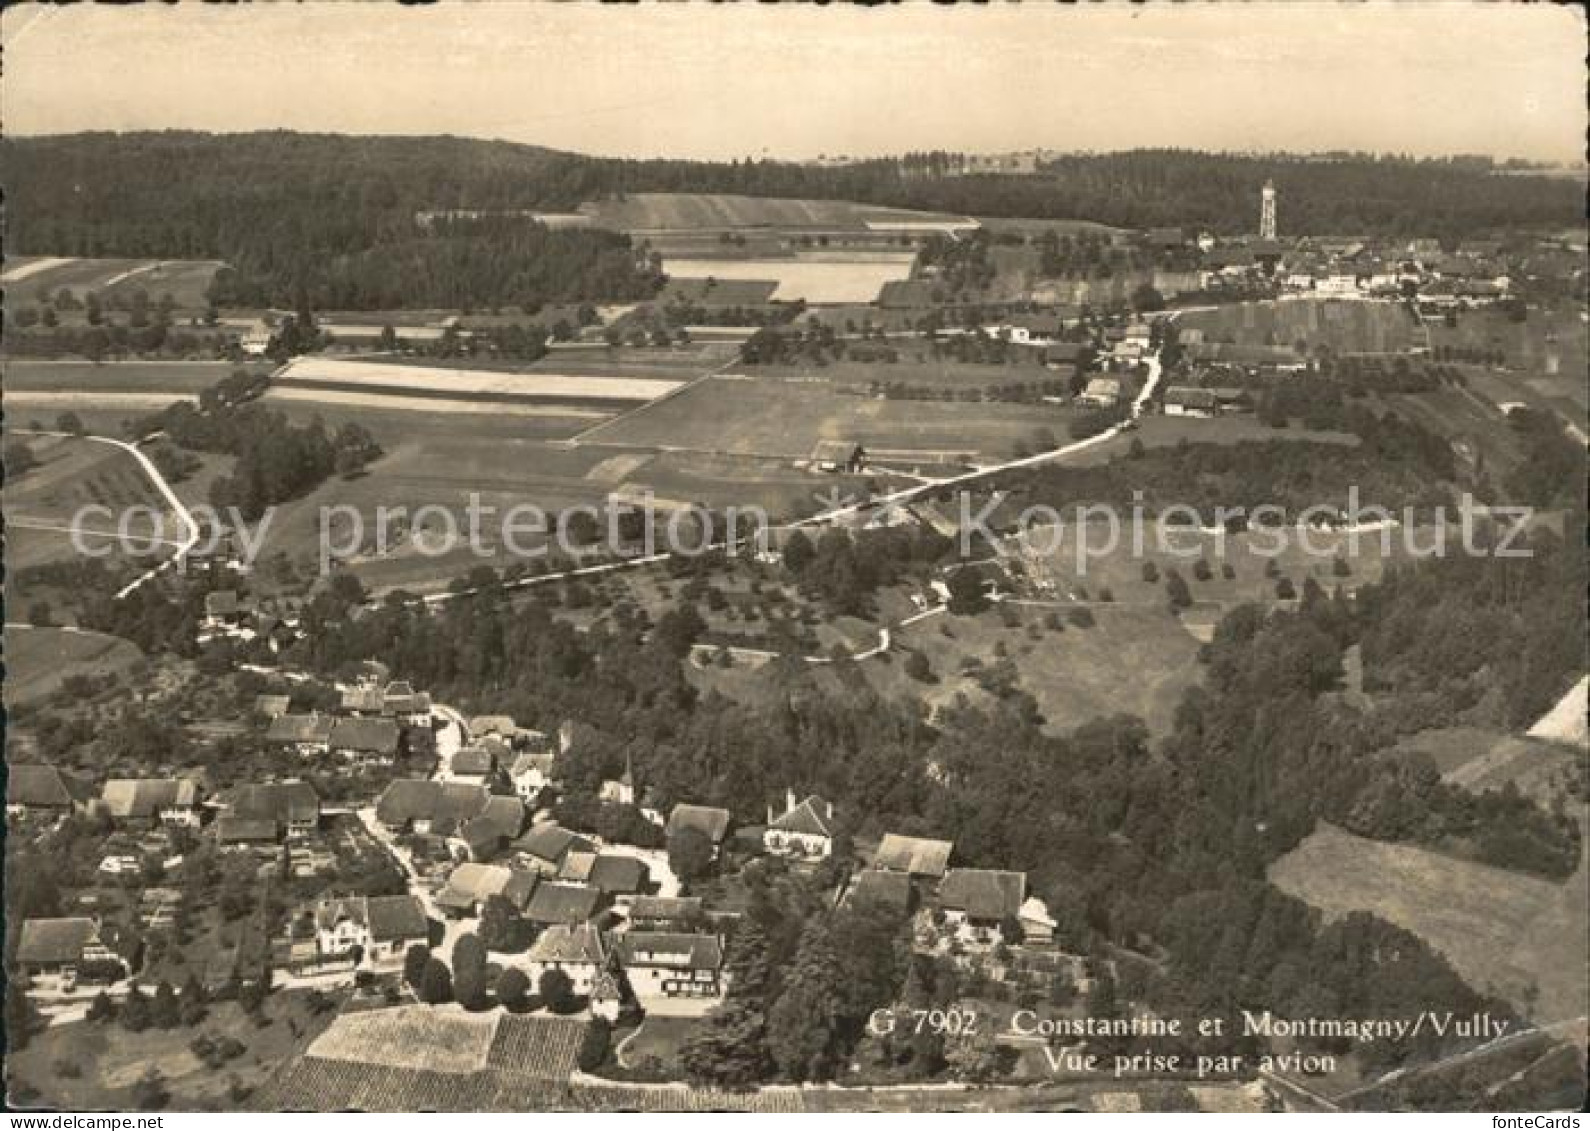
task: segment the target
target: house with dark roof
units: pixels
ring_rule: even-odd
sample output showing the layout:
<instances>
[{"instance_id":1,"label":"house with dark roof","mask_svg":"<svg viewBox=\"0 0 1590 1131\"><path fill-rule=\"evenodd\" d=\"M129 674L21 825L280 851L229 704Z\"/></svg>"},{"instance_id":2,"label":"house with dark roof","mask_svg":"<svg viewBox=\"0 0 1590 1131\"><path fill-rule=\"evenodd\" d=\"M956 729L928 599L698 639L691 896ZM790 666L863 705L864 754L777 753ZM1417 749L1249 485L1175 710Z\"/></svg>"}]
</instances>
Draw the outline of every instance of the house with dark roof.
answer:
<instances>
[{"instance_id":1,"label":"house with dark roof","mask_svg":"<svg viewBox=\"0 0 1590 1131\"><path fill-rule=\"evenodd\" d=\"M593 852L595 847L591 841L552 822L544 822L533 827L513 842L513 852L525 867L547 876L556 876L562 869L565 859L570 852Z\"/></svg>"},{"instance_id":2,"label":"house with dark roof","mask_svg":"<svg viewBox=\"0 0 1590 1131\"><path fill-rule=\"evenodd\" d=\"M721 998L724 989L722 940L718 935L655 932L631 930L612 936L614 950L631 988L643 1008L654 1008L656 1003L679 998Z\"/></svg>"},{"instance_id":3,"label":"house with dark roof","mask_svg":"<svg viewBox=\"0 0 1590 1131\"><path fill-rule=\"evenodd\" d=\"M690 932L701 926L706 919L703 899L699 897L667 897L642 895L631 900L628 910L628 919L631 929L654 932Z\"/></svg>"},{"instance_id":4,"label":"house with dark roof","mask_svg":"<svg viewBox=\"0 0 1590 1131\"><path fill-rule=\"evenodd\" d=\"M479 914L490 897L500 895L517 911L523 912L530 902L538 882L535 874L497 864L465 862L454 868L441 892L436 897L436 904L450 915L467 917Z\"/></svg>"},{"instance_id":5,"label":"house with dark roof","mask_svg":"<svg viewBox=\"0 0 1590 1131\"><path fill-rule=\"evenodd\" d=\"M423 779L400 779L390 783L377 802L377 818L391 831L444 836L452 836L468 821L484 812L491 797L483 786Z\"/></svg>"},{"instance_id":6,"label":"house with dark roof","mask_svg":"<svg viewBox=\"0 0 1590 1131\"><path fill-rule=\"evenodd\" d=\"M387 764L395 760L400 749L401 729L394 719L351 717L336 719L331 730L329 744L332 752L351 762Z\"/></svg>"},{"instance_id":7,"label":"house with dark roof","mask_svg":"<svg viewBox=\"0 0 1590 1131\"><path fill-rule=\"evenodd\" d=\"M611 853L597 854L584 883L615 901L620 906L626 906L646 889L650 881L649 868L645 862L637 858Z\"/></svg>"},{"instance_id":8,"label":"house with dark roof","mask_svg":"<svg viewBox=\"0 0 1590 1131\"><path fill-rule=\"evenodd\" d=\"M731 820L729 811L721 808L682 803L676 805L670 813L665 826L665 834L671 840L686 830L692 830L705 836L713 846L716 855L726 836Z\"/></svg>"},{"instance_id":9,"label":"house with dark roof","mask_svg":"<svg viewBox=\"0 0 1590 1131\"><path fill-rule=\"evenodd\" d=\"M218 845L223 848L241 848L272 847L280 843L282 836L282 826L272 819L225 814L216 819L213 830Z\"/></svg>"},{"instance_id":10,"label":"house with dark roof","mask_svg":"<svg viewBox=\"0 0 1590 1131\"><path fill-rule=\"evenodd\" d=\"M480 813L464 822L453 839L454 845L465 853L470 860L485 861L499 856L522 831L526 818L526 808L518 797L493 795L487 799Z\"/></svg>"},{"instance_id":11,"label":"house with dark roof","mask_svg":"<svg viewBox=\"0 0 1590 1131\"><path fill-rule=\"evenodd\" d=\"M333 717L314 714L283 714L271 719L266 730L265 740L272 745L288 749L304 757L319 755L329 752L334 721Z\"/></svg>"},{"instance_id":12,"label":"house with dark roof","mask_svg":"<svg viewBox=\"0 0 1590 1131\"><path fill-rule=\"evenodd\" d=\"M527 921L542 927L560 923L573 925L589 921L602 909L604 902L603 894L587 886L547 881L537 884L523 915Z\"/></svg>"},{"instance_id":13,"label":"house with dark roof","mask_svg":"<svg viewBox=\"0 0 1590 1131\"><path fill-rule=\"evenodd\" d=\"M108 816L118 824L133 827L152 827L158 826L198 828L201 819L198 806L199 792L197 783L190 779L110 779L102 788L100 804Z\"/></svg>"},{"instance_id":14,"label":"house with dark roof","mask_svg":"<svg viewBox=\"0 0 1590 1131\"><path fill-rule=\"evenodd\" d=\"M858 442L835 439L822 439L816 443L809 458L811 466L823 472L852 473L860 471L866 464L866 451Z\"/></svg>"},{"instance_id":15,"label":"house with dark roof","mask_svg":"<svg viewBox=\"0 0 1590 1131\"><path fill-rule=\"evenodd\" d=\"M366 685L360 685L342 689L338 707L339 714L355 717L379 717L383 713L385 698L380 688Z\"/></svg>"},{"instance_id":16,"label":"house with dark roof","mask_svg":"<svg viewBox=\"0 0 1590 1131\"><path fill-rule=\"evenodd\" d=\"M82 968L90 964L120 963L119 958L102 943L97 925L92 919L82 917L26 919L22 922L15 953L15 961L20 972L27 978L44 977L58 977L73 982Z\"/></svg>"},{"instance_id":17,"label":"house with dark roof","mask_svg":"<svg viewBox=\"0 0 1590 1131\"><path fill-rule=\"evenodd\" d=\"M7 766L6 803L8 815L17 816L27 813L59 814L69 812L84 805L93 794L87 784L78 779L63 773L55 766L40 764L15 764Z\"/></svg>"},{"instance_id":18,"label":"house with dark roof","mask_svg":"<svg viewBox=\"0 0 1590 1131\"><path fill-rule=\"evenodd\" d=\"M911 876L902 872L892 872L874 869L858 872L845 897L846 904L853 907L872 906L881 907L904 918L915 910L915 889Z\"/></svg>"},{"instance_id":19,"label":"house with dark roof","mask_svg":"<svg viewBox=\"0 0 1590 1131\"><path fill-rule=\"evenodd\" d=\"M283 835L295 838L309 837L318 832L322 803L312 784L298 780L242 786L224 795L221 800L229 817L268 822L276 827L278 838Z\"/></svg>"},{"instance_id":20,"label":"house with dark roof","mask_svg":"<svg viewBox=\"0 0 1590 1131\"><path fill-rule=\"evenodd\" d=\"M537 985L542 974L551 970L559 970L569 977L575 995L587 996L592 993L597 979L606 966L607 956L600 931L594 925L583 923L556 923L544 929L522 959L513 962L525 971L533 985Z\"/></svg>"},{"instance_id":21,"label":"house with dark roof","mask_svg":"<svg viewBox=\"0 0 1590 1131\"><path fill-rule=\"evenodd\" d=\"M452 780L470 781L484 785L497 768L493 749L484 744L476 743L459 747L453 754L449 763L448 772Z\"/></svg>"},{"instance_id":22,"label":"house with dark roof","mask_svg":"<svg viewBox=\"0 0 1590 1131\"><path fill-rule=\"evenodd\" d=\"M1177 416L1206 418L1213 417L1218 412L1218 403L1214 392L1207 389L1183 386L1172 386L1166 389L1164 396L1164 411L1166 416Z\"/></svg>"},{"instance_id":23,"label":"house with dark roof","mask_svg":"<svg viewBox=\"0 0 1590 1131\"><path fill-rule=\"evenodd\" d=\"M414 727L429 726L431 719L432 703L428 693L415 691L410 684L404 681L392 681L382 692L381 712L385 715L395 719L404 725Z\"/></svg>"},{"instance_id":24,"label":"house with dark roof","mask_svg":"<svg viewBox=\"0 0 1590 1131\"><path fill-rule=\"evenodd\" d=\"M1018 918L1026 896L1026 873L983 869L950 869L939 884L937 895L938 908L943 912L945 928L964 944L991 945L1004 940L1005 920Z\"/></svg>"},{"instance_id":25,"label":"house with dark roof","mask_svg":"<svg viewBox=\"0 0 1590 1131\"><path fill-rule=\"evenodd\" d=\"M832 854L833 828L833 805L814 794L797 803L791 791L787 796L785 811L775 818L770 805L768 826L763 833L763 846L768 853L798 859L825 859Z\"/></svg>"},{"instance_id":26,"label":"house with dark roof","mask_svg":"<svg viewBox=\"0 0 1590 1131\"><path fill-rule=\"evenodd\" d=\"M903 873L914 878L938 879L944 876L953 848L953 842L893 834L885 834L874 856L874 867L888 871Z\"/></svg>"}]
</instances>

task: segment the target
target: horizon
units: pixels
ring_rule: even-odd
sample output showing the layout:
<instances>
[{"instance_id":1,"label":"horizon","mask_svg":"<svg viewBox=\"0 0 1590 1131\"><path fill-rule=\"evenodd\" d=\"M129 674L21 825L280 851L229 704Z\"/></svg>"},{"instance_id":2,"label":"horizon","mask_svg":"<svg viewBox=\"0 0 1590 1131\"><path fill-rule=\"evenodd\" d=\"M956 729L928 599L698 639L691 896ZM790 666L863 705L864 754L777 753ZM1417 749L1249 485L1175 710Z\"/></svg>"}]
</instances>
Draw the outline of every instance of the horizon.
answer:
<instances>
[{"instance_id":1,"label":"horizon","mask_svg":"<svg viewBox=\"0 0 1590 1131\"><path fill-rule=\"evenodd\" d=\"M1307 157L1346 153L1425 159L1477 156L1571 168L1585 167L1584 18L1577 9L1541 6L1322 4L1244 8L948 9L915 5L878 9L713 8L710 40L698 8L505 5L482 8L445 3L426 8L323 6L268 8L11 8L0 14L7 135L25 137L174 130L229 134L277 130L350 136L459 137L625 159L810 161L824 155L866 160L926 150L991 154L1040 150L1071 154L1177 149L1233 155Z\"/></svg>"}]
</instances>

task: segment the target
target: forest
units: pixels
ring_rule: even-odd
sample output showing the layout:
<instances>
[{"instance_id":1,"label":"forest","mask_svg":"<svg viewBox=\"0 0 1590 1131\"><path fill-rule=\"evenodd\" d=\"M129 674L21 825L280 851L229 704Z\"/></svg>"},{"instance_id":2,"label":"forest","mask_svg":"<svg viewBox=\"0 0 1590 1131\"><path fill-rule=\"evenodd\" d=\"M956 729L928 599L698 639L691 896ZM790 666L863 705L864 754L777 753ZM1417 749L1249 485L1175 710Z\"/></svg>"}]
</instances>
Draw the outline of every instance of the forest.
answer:
<instances>
[{"instance_id":1,"label":"forest","mask_svg":"<svg viewBox=\"0 0 1590 1131\"><path fill-rule=\"evenodd\" d=\"M8 175L9 234L14 254L225 259L235 270L217 285L218 302L291 304L302 280L318 308L369 309L404 306L491 307L592 297L636 299L656 292L656 270L616 234L546 228L521 218L459 219L421 227L415 216L427 210L567 210L605 195L638 192L714 192L846 200L974 215L1087 220L1130 228L1175 225L1229 234L1253 229L1258 184L1271 177L1278 183L1284 233L1464 237L1523 226L1570 226L1582 221L1582 191L1572 181L1498 175L1471 163L1358 156L1321 160L1156 150L1064 156L1033 176L926 177L907 175L898 161L878 160L832 169L753 159L726 163L596 158L515 144L448 137L374 138L273 132L220 136L186 132L71 135L5 139L0 150Z\"/></svg>"}]
</instances>

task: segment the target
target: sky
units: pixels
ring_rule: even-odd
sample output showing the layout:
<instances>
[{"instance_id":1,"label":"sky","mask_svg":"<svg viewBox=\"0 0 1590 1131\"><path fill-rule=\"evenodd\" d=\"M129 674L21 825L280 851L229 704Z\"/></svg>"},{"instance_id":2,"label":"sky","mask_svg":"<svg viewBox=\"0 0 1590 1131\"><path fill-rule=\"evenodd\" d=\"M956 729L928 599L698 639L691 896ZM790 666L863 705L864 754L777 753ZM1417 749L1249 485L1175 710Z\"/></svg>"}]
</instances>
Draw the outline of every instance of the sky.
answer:
<instances>
[{"instance_id":1,"label":"sky","mask_svg":"<svg viewBox=\"0 0 1590 1131\"><path fill-rule=\"evenodd\" d=\"M1149 146L1303 152L1343 149L1434 155L1468 152L1579 164L1587 126L1584 16L1574 7L1447 0L1371 3L938 7L920 0L883 8L656 3L615 6L530 0L459 0L418 9L373 2L312 0L304 4L7 7L0 21L4 50L0 111L8 134L181 128L223 131L273 129L383 134L448 134L505 139L594 154L693 158L859 156L911 151L1118 150Z\"/></svg>"}]
</instances>

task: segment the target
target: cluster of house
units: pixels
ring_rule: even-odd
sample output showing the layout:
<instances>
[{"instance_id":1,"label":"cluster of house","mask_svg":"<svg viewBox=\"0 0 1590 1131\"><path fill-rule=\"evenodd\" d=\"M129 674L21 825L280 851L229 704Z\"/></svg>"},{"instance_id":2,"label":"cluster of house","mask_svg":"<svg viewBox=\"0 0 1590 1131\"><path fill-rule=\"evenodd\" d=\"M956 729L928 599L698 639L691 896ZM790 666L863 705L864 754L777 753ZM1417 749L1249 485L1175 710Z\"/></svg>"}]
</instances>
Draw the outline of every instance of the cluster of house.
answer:
<instances>
[{"instance_id":1,"label":"cluster of house","mask_svg":"<svg viewBox=\"0 0 1590 1131\"><path fill-rule=\"evenodd\" d=\"M206 593L203 613L197 627L196 640L200 645L224 639L247 643L262 639L273 653L279 653L301 637L301 601L291 597L273 597L259 600L235 588L218 588Z\"/></svg>"},{"instance_id":2,"label":"cluster of house","mask_svg":"<svg viewBox=\"0 0 1590 1131\"><path fill-rule=\"evenodd\" d=\"M1044 944L1053 940L1055 923L1042 900L1028 893L1025 872L949 867L954 845L949 841L887 833L878 846L870 868L856 874L843 898L850 903L873 902L905 915L917 915L920 927L917 938L935 949L981 950L1002 944Z\"/></svg>"},{"instance_id":3,"label":"cluster of house","mask_svg":"<svg viewBox=\"0 0 1590 1131\"><path fill-rule=\"evenodd\" d=\"M379 675L372 675L342 690L338 706L333 713L288 714L288 699L279 695L261 695L255 702L255 711L268 719L264 740L273 747L306 758L334 755L352 766L391 766L402 751L429 750L434 741L431 698L403 681L386 681Z\"/></svg>"}]
</instances>

